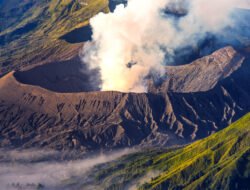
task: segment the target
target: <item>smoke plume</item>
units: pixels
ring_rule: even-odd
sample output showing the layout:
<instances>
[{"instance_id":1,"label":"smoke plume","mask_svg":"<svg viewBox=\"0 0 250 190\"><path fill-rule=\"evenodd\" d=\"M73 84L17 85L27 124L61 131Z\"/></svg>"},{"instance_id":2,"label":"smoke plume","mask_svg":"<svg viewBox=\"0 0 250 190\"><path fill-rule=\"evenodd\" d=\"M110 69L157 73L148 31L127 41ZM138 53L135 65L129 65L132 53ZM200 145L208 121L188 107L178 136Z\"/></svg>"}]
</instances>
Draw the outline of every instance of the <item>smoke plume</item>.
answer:
<instances>
[{"instance_id":1,"label":"smoke plume","mask_svg":"<svg viewBox=\"0 0 250 190\"><path fill-rule=\"evenodd\" d=\"M147 86L145 78L153 74L159 77L165 75L164 66L172 61L176 49L191 46L195 44L209 33L215 34L220 32L224 27L232 25L230 15L234 7L236 7L240 0L144 0L129 0L126 6L122 5L117 6L113 13L100 13L91 19L90 23L93 30L92 42L87 43L83 50L83 61L91 66L91 68L100 69L102 84L100 88L105 91L108 90L143 92L147 91Z\"/></svg>"},{"instance_id":2,"label":"smoke plume","mask_svg":"<svg viewBox=\"0 0 250 190\"><path fill-rule=\"evenodd\" d=\"M238 5L238 8L249 9L250 9L250 0L241 0Z\"/></svg>"}]
</instances>

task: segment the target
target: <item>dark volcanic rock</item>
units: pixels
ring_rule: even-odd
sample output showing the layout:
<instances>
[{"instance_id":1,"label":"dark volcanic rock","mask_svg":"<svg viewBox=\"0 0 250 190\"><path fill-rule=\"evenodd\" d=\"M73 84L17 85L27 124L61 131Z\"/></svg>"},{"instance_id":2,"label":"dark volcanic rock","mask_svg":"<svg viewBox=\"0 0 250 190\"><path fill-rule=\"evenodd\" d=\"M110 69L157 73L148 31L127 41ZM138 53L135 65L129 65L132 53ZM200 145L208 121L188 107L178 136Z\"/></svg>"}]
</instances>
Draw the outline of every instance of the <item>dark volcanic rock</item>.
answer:
<instances>
[{"instance_id":1,"label":"dark volcanic rock","mask_svg":"<svg viewBox=\"0 0 250 190\"><path fill-rule=\"evenodd\" d=\"M147 146L152 145L174 145L189 142L209 135L221 129L250 111L250 86L249 75L250 69L248 58L242 63L244 58L231 48L227 47L216 52L212 55L196 61L189 65L178 67L167 68L167 80L157 87L151 87L152 92L138 94L134 93L104 92L60 93L49 91L40 87L24 84L17 81L12 72L0 79L0 147L21 147L26 148L43 147L57 149L75 149L85 151L99 149L109 149L139 145Z\"/></svg>"},{"instance_id":2,"label":"dark volcanic rock","mask_svg":"<svg viewBox=\"0 0 250 190\"><path fill-rule=\"evenodd\" d=\"M18 71L14 73L15 78L20 82L26 84L38 86L56 92L79 92L98 91L100 90L99 85L100 87L101 81L98 71L93 69L92 70L82 63L79 57L76 57L70 60L53 62L35 67L31 69L22 71Z\"/></svg>"}]
</instances>

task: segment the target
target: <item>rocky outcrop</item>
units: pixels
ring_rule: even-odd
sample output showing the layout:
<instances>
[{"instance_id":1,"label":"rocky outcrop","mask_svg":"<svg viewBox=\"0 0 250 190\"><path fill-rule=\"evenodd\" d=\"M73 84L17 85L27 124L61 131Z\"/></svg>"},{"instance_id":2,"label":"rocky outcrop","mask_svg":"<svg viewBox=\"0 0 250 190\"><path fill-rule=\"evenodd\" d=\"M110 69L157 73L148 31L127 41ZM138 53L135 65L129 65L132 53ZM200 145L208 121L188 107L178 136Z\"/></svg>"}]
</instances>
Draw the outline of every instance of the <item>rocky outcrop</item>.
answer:
<instances>
[{"instance_id":1,"label":"rocky outcrop","mask_svg":"<svg viewBox=\"0 0 250 190\"><path fill-rule=\"evenodd\" d=\"M216 52L210 56L197 60L189 65L167 68L166 80L159 86L151 88L152 92L139 94L133 93L109 92L58 93L40 87L21 83L15 78L14 73L10 73L0 79L0 147L21 147L25 148L43 147L57 149L74 149L85 151L100 149L109 149L139 145L143 146L156 145L169 145L186 143L209 135L227 126L250 110L249 98L250 94L249 63L247 58L243 63L244 57L231 48L227 47ZM184 77L181 79L182 73Z\"/></svg>"}]
</instances>

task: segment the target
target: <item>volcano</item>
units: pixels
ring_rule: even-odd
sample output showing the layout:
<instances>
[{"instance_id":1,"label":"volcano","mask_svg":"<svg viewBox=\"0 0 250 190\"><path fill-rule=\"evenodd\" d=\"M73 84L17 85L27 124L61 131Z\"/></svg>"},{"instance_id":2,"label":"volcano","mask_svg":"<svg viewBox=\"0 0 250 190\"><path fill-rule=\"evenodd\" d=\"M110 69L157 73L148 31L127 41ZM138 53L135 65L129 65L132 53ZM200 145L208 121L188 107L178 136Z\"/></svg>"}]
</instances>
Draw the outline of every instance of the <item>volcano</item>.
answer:
<instances>
[{"instance_id":1,"label":"volcano","mask_svg":"<svg viewBox=\"0 0 250 190\"><path fill-rule=\"evenodd\" d=\"M0 0L0 188L9 190L26 189L128 190L141 189L149 190L172 189L176 190L185 189L249 189L249 176L250 68L250 11L246 4L240 4L245 0L211 0L207 2L200 0L181 1L163 0L65 0L61 1L55 0Z\"/></svg>"},{"instance_id":2,"label":"volcano","mask_svg":"<svg viewBox=\"0 0 250 190\"><path fill-rule=\"evenodd\" d=\"M124 93L112 91L108 92L93 91L83 85L79 87L68 85L69 91L61 92L67 89L67 84L74 82L76 75L66 79L65 74L71 75L77 67L73 67L71 63L64 63L66 69L67 64L71 65L66 74L53 68L59 63L48 64L25 71L12 72L1 78L0 83L1 92L0 96L1 104L0 108L1 124L1 147L20 147L24 148L41 147L61 150L72 149L87 151L103 149L110 149L134 146L167 146L186 143L205 137L227 126L249 111L248 99L250 90L249 81L249 58L238 52L231 47L225 47L208 56L199 59L187 65L181 66L166 66L166 79L159 85L155 85L150 79L149 84L149 93ZM74 88L80 92L69 92ZM51 72L45 72L49 67Z\"/></svg>"}]
</instances>

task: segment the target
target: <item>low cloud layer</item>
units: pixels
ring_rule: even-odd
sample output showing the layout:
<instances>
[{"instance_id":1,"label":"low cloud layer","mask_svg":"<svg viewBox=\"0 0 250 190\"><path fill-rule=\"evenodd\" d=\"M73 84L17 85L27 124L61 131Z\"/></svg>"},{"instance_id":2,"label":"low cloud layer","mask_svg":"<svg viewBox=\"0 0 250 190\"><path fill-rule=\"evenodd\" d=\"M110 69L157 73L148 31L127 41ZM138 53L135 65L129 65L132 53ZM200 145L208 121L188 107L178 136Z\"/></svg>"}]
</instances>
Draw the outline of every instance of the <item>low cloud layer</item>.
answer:
<instances>
[{"instance_id":1,"label":"low cloud layer","mask_svg":"<svg viewBox=\"0 0 250 190\"><path fill-rule=\"evenodd\" d=\"M9 190L17 190L21 189L30 190L37 189L38 185L41 184L45 190L68 189L72 189L72 186L67 189L67 184L71 183L76 179L80 179L75 185L80 186L84 179L87 179L85 175L90 169L99 164L105 163L116 159L124 155L133 152L127 149L126 150L114 152L107 155L103 154L94 156L90 158L78 160L64 161L59 161L57 156L61 156L59 152L49 151L12 151L0 150L0 189Z\"/></svg>"},{"instance_id":2,"label":"low cloud layer","mask_svg":"<svg viewBox=\"0 0 250 190\"><path fill-rule=\"evenodd\" d=\"M224 28L232 24L230 17L231 11L243 0L208 0L210 1L199 0L129 0L127 6L121 5L117 6L114 12L109 14L101 13L92 18L90 22L93 32L92 41L85 45L83 52L83 61L91 66L91 68L96 68L100 69L102 84L100 87L103 91L109 90L141 92L147 91L147 85L144 79L153 74L159 77L165 73L164 66L173 60L175 49L193 45L203 38L209 33L217 34Z\"/></svg>"},{"instance_id":3,"label":"low cloud layer","mask_svg":"<svg viewBox=\"0 0 250 190\"><path fill-rule=\"evenodd\" d=\"M161 172L159 171L151 171L149 172L145 175L142 177L138 179L137 179L130 184L124 189L127 190L139 190L137 189L145 183L150 182L150 180L152 180L154 178L159 176Z\"/></svg>"}]
</instances>

